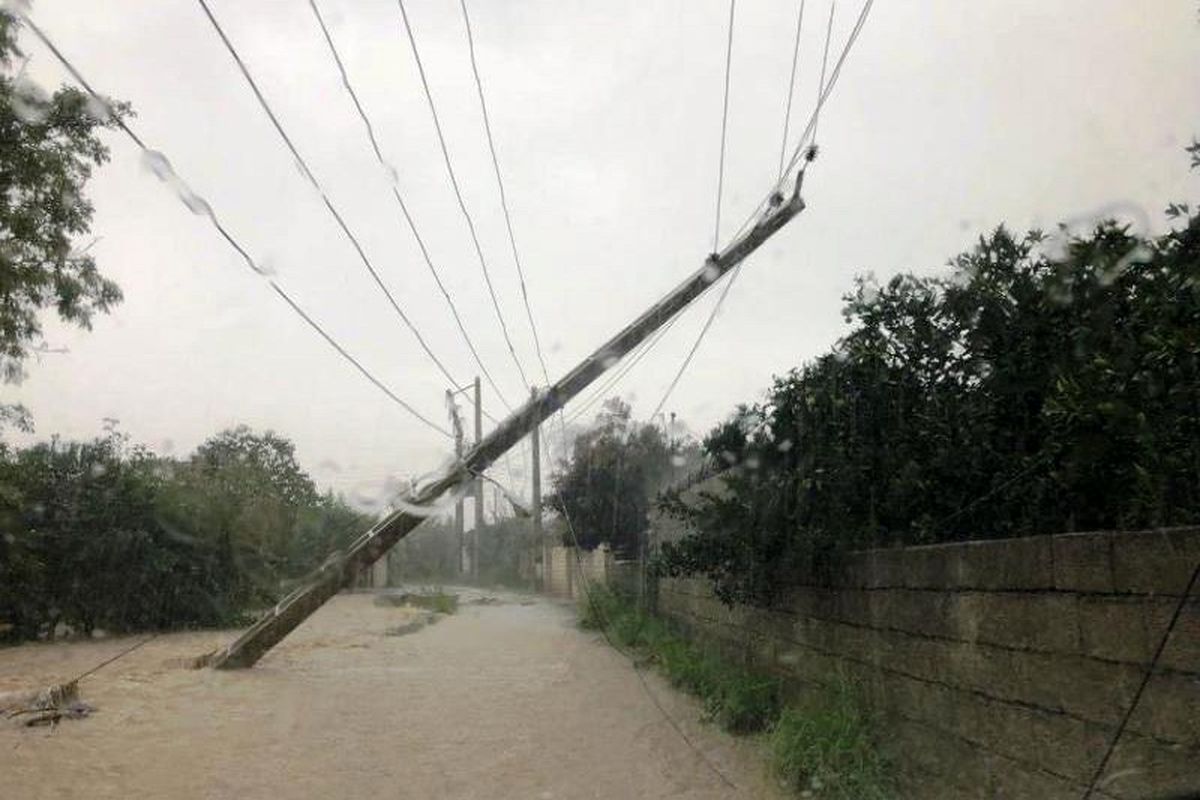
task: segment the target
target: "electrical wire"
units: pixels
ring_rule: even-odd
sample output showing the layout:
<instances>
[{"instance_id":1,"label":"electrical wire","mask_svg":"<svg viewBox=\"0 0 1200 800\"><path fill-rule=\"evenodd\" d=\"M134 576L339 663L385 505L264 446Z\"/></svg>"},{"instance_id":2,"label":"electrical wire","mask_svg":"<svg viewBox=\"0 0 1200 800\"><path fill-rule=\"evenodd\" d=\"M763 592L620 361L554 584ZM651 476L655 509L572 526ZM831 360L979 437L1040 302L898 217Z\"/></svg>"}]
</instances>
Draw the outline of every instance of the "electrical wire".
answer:
<instances>
[{"instance_id":1,"label":"electrical wire","mask_svg":"<svg viewBox=\"0 0 1200 800\"><path fill-rule=\"evenodd\" d=\"M524 306L534 341L536 353L547 385L551 383L538 332L528 295L525 277L515 238L503 180L492 132L483 88L477 63L470 19L465 0L460 0L466 31L472 70L479 99L483 122L499 191L500 200L518 278Z\"/></svg>"},{"instance_id":2,"label":"electrical wire","mask_svg":"<svg viewBox=\"0 0 1200 800\"><path fill-rule=\"evenodd\" d=\"M737 236L741 236L745 230L769 204L769 198L775 194L783 184L783 176L789 173L804 151L806 142L811 134L814 140L820 112L831 93L846 57L860 33L875 0L866 0L855 26L848 38L827 86L825 82L825 70L823 65L821 84L818 101L793 155L768 198L763 200L739 230ZM743 263L739 263L733 270L727 283L680 367L673 378L651 416L657 415L677 386L721 308L740 272ZM834 3L831 7L825 50L827 56L832 25Z\"/></svg>"},{"instance_id":3,"label":"electrical wire","mask_svg":"<svg viewBox=\"0 0 1200 800\"><path fill-rule=\"evenodd\" d=\"M784 175L790 172L804 150L805 143L811 134L814 142L821 109L829 97L846 58L866 21L874 0L866 0L854 28L849 36L827 86L825 82L826 66L836 2L831 2L821 77L817 103L799 143L785 170L781 170L780 178L772 192L773 196L782 185ZM739 263L734 269L696 339L651 416L657 415L677 386L721 308L740 272L743 263ZM765 208L770 200L763 200L758 209ZM754 220L760 212L756 211L747 222ZM738 235L747 227L745 223Z\"/></svg>"},{"instance_id":4,"label":"electrical wire","mask_svg":"<svg viewBox=\"0 0 1200 800\"><path fill-rule=\"evenodd\" d=\"M399 190L396 172L383 156L371 122L350 80L342 60L315 0L309 0L309 5L316 19L341 78L341 83L350 97L363 124L372 149L377 160L389 177L393 196L421 252L424 261L451 312L459 331L475 362L491 385L496 385L490 372L483 362L466 329L460 313L434 264L424 241ZM445 375L456 387L459 382L449 375Z\"/></svg>"},{"instance_id":5,"label":"electrical wire","mask_svg":"<svg viewBox=\"0 0 1200 800\"><path fill-rule=\"evenodd\" d=\"M628 361L617 371L581 405L566 419L569 424L582 416L624 379L629 372L653 349L680 317L678 313L656 331L652 337L644 341L627 354Z\"/></svg>"},{"instance_id":6,"label":"electrical wire","mask_svg":"<svg viewBox=\"0 0 1200 800\"><path fill-rule=\"evenodd\" d=\"M726 61L725 65L723 106L721 128L720 147L713 244L713 253L718 252L720 239L720 224L722 205L724 168L725 160L727 126L729 103L731 67L736 0L730 0Z\"/></svg>"},{"instance_id":7,"label":"electrical wire","mask_svg":"<svg viewBox=\"0 0 1200 800\"><path fill-rule=\"evenodd\" d=\"M677 386L682 376L692 361L703 339L712 325L741 270L744 261L738 263L733 269L719 296L687 354L651 415L651 421L659 413Z\"/></svg>"},{"instance_id":8,"label":"electrical wire","mask_svg":"<svg viewBox=\"0 0 1200 800\"><path fill-rule=\"evenodd\" d=\"M357 253L363 264L396 313L414 336L421 347L448 380L455 381L440 359L436 356L414 324L400 306L386 286L360 243L330 199L274 113L245 63L217 20L206 0L197 0L202 9L255 96L261 108L267 116L286 147L294 158L302 174L320 196L325 206Z\"/></svg>"},{"instance_id":9,"label":"electrical wire","mask_svg":"<svg viewBox=\"0 0 1200 800\"><path fill-rule=\"evenodd\" d=\"M614 641L609 632L611 624L603 610L594 598L588 577L581 564L579 540L568 510L556 484L553 490L558 497L558 508L562 514L572 541L576 571L580 578L586 601L591 611L601 621L601 632L608 645L627 659L638 679L644 693L662 717L701 762L729 789L737 790L737 785L717 767L687 735L677 721L670 715L649 686L635 657ZM557 414L560 425L560 442L566 463L566 426L561 408Z\"/></svg>"},{"instance_id":10,"label":"electrical wire","mask_svg":"<svg viewBox=\"0 0 1200 800\"><path fill-rule=\"evenodd\" d=\"M771 198L780 191L794 167L809 148L808 143L815 130L817 117L831 95L836 85L845 61L864 27L875 0L866 0L856 23L845 44L815 108L811 113L805 128L793 151L792 155L776 183L744 221L732 238L736 239L743 235L761 216L769 206Z\"/></svg>"},{"instance_id":11,"label":"electrical wire","mask_svg":"<svg viewBox=\"0 0 1200 800\"><path fill-rule=\"evenodd\" d=\"M1175 607L1151 660L1146 669L1131 701L1093 774L1082 800L1090 800L1097 789L1101 778L1129 722L1137 708L1152 676L1200 576L1200 563L1197 563Z\"/></svg>"},{"instance_id":12,"label":"electrical wire","mask_svg":"<svg viewBox=\"0 0 1200 800\"><path fill-rule=\"evenodd\" d=\"M816 134L819 123L821 108L823 104L821 101L824 91L827 72L829 49L836 6L836 0L831 0L822 60L822 64L815 107L813 131L813 143L816 144Z\"/></svg>"},{"instance_id":13,"label":"electrical wire","mask_svg":"<svg viewBox=\"0 0 1200 800\"><path fill-rule=\"evenodd\" d=\"M503 316L472 218L467 208L454 170L431 91L403 0L398 0L399 6L405 29L418 70L449 178L460 209L466 221L491 301L504 338L513 361L516 366L524 387L528 388L530 385L523 367L516 353ZM492 382L493 388L508 407L507 401L497 386Z\"/></svg>"},{"instance_id":14,"label":"electrical wire","mask_svg":"<svg viewBox=\"0 0 1200 800\"><path fill-rule=\"evenodd\" d=\"M779 180L783 176L789 128L799 56L801 36L806 0L800 0L793 55L788 91L786 98L786 104L779 162Z\"/></svg>"},{"instance_id":15,"label":"electrical wire","mask_svg":"<svg viewBox=\"0 0 1200 800\"><path fill-rule=\"evenodd\" d=\"M296 313L338 353L387 396L410 414L429 427L448 437L450 433L426 417L390 390L343 347L294 301L262 267L258 265L241 244L224 228L207 202L204 214L222 237L237 253L249 269L266 280L268 284L287 304ZM96 92L90 84L33 20L27 14L21 13L22 20L67 71L94 100L107 106L108 100ZM154 153L119 115L113 115L113 119L119 128L146 154Z\"/></svg>"}]
</instances>

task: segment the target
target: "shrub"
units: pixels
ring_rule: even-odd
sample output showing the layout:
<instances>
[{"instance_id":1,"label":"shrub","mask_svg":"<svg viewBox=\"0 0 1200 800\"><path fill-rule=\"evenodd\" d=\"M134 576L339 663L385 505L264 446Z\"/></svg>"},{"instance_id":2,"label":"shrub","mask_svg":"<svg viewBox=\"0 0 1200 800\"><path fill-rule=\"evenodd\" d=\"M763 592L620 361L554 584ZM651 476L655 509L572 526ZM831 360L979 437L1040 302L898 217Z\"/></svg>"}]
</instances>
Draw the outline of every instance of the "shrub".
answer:
<instances>
[{"instance_id":1,"label":"shrub","mask_svg":"<svg viewBox=\"0 0 1200 800\"><path fill-rule=\"evenodd\" d=\"M802 709L786 708L774 725L770 736L773 766L780 777L796 792L812 791L815 796L837 800L884 800L892 795L886 762L874 746L871 720L863 710L852 687L842 681Z\"/></svg>"}]
</instances>

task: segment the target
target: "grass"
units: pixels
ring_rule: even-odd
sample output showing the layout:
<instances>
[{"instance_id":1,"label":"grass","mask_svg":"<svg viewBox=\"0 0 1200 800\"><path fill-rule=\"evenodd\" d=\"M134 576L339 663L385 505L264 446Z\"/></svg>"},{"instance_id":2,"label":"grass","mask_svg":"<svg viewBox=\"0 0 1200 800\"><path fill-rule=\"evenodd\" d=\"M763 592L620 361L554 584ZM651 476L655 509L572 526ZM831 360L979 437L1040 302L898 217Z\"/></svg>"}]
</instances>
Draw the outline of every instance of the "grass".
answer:
<instances>
[{"instance_id":1,"label":"grass","mask_svg":"<svg viewBox=\"0 0 1200 800\"><path fill-rule=\"evenodd\" d=\"M456 613L458 606L458 595L447 593L439 589L429 592L408 594L404 596L404 604L429 610L447 615Z\"/></svg>"},{"instance_id":2,"label":"grass","mask_svg":"<svg viewBox=\"0 0 1200 800\"><path fill-rule=\"evenodd\" d=\"M782 781L797 792L810 791L816 796L838 800L884 800L892 796L887 766L875 747L871 734L873 726L863 711L852 686L842 681L804 709L786 708L776 721L770 735L773 766Z\"/></svg>"},{"instance_id":3,"label":"grass","mask_svg":"<svg viewBox=\"0 0 1200 800\"><path fill-rule=\"evenodd\" d=\"M732 734L766 733L770 745L772 766L779 778L799 795L837 800L881 800L890 796L887 767L874 745L871 721L863 709L852 686L842 681L818 699L801 707L785 705L780 682L707 652L673 631L664 621L638 610L632 603L606 589L592 589L590 600L580 608L580 627L604 632L612 644L631 652L637 660L655 665L673 686L701 698L707 717Z\"/></svg>"}]
</instances>

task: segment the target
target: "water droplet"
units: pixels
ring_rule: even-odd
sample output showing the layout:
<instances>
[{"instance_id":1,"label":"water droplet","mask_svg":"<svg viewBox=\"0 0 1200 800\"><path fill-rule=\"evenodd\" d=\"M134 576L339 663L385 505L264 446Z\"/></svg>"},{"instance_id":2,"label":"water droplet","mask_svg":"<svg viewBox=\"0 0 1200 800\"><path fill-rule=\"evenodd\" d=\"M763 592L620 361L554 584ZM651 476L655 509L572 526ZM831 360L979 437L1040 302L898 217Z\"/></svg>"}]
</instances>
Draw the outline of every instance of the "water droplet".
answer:
<instances>
[{"instance_id":1,"label":"water droplet","mask_svg":"<svg viewBox=\"0 0 1200 800\"><path fill-rule=\"evenodd\" d=\"M706 283L713 283L721 274L720 269L714 264L709 263L705 268L703 274L703 278Z\"/></svg>"},{"instance_id":2,"label":"water droplet","mask_svg":"<svg viewBox=\"0 0 1200 800\"><path fill-rule=\"evenodd\" d=\"M166 181L174 176L174 171L165 155L155 150L147 149L142 151L140 159L142 166L158 178L159 180Z\"/></svg>"},{"instance_id":3,"label":"water droplet","mask_svg":"<svg viewBox=\"0 0 1200 800\"><path fill-rule=\"evenodd\" d=\"M51 104L48 96L41 88L26 78L22 77L14 82L9 98L10 106L16 116L26 124L35 125L45 122L51 112Z\"/></svg>"},{"instance_id":4,"label":"water droplet","mask_svg":"<svg viewBox=\"0 0 1200 800\"><path fill-rule=\"evenodd\" d=\"M113 115L113 109L107 101L101 98L89 94L86 99L85 113L94 120L100 123L106 123L112 119Z\"/></svg>"},{"instance_id":5,"label":"water droplet","mask_svg":"<svg viewBox=\"0 0 1200 800\"><path fill-rule=\"evenodd\" d=\"M726 450L721 453L721 457L728 464L732 465L737 463L738 459L737 455L730 451Z\"/></svg>"},{"instance_id":6,"label":"water droplet","mask_svg":"<svg viewBox=\"0 0 1200 800\"><path fill-rule=\"evenodd\" d=\"M176 188L177 194L186 207L194 214L201 216L212 217L213 213L210 207L206 201L181 183Z\"/></svg>"},{"instance_id":7,"label":"water droplet","mask_svg":"<svg viewBox=\"0 0 1200 800\"><path fill-rule=\"evenodd\" d=\"M785 439L777 445L777 449L781 452L787 452L791 450L794 445L792 439Z\"/></svg>"},{"instance_id":8,"label":"water droplet","mask_svg":"<svg viewBox=\"0 0 1200 800\"><path fill-rule=\"evenodd\" d=\"M609 354L602 357L601 362L605 369L609 369L618 363L619 359L617 356Z\"/></svg>"},{"instance_id":9,"label":"water droplet","mask_svg":"<svg viewBox=\"0 0 1200 800\"><path fill-rule=\"evenodd\" d=\"M89 472L92 477L100 477L107 473L107 467L102 463L96 463L90 466Z\"/></svg>"},{"instance_id":10,"label":"water droplet","mask_svg":"<svg viewBox=\"0 0 1200 800\"><path fill-rule=\"evenodd\" d=\"M687 461L685 457L681 455L677 454L671 457L671 462L674 467L682 467L686 465Z\"/></svg>"}]
</instances>

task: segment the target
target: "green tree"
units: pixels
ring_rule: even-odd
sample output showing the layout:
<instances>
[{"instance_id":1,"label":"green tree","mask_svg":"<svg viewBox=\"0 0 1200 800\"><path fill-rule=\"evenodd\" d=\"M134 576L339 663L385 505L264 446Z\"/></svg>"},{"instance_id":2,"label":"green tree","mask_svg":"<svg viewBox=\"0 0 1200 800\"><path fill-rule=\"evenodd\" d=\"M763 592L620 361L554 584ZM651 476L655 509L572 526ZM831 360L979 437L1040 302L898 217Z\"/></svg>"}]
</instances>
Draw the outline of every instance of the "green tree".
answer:
<instances>
[{"instance_id":1,"label":"green tree","mask_svg":"<svg viewBox=\"0 0 1200 800\"><path fill-rule=\"evenodd\" d=\"M576 437L570 462L562 465L552 477L553 492L547 499L548 506L569 517L579 545L588 550L605 542L618 552L636 553L641 536L647 527L650 498L672 475L672 451L658 427L631 420L631 408L617 398L605 401L593 427Z\"/></svg>"},{"instance_id":2,"label":"green tree","mask_svg":"<svg viewBox=\"0 0 1200 800\"><path fill-rule=\"evenodd\" d=\"M125 103L97 103L78 89L62 87L49 97L20 73L13 75L14 61L22 56L17 44L18 23L10 12L0 11L0 144L0 381L11 382L21 379L23 363L42 331L40 312L51 305L63 320L88 328L95 313L108 311L122 299L118 286L101 275L87 248L76 248L76 241L90 230L94 208L83 192L94 168L106 162L110 153L97 134L131 112ZM28 424L28 417L16 406L0 407L0 426L7 421Z\"/></svg>"},{"instance_id":3,"label":"green tree","mask_svg":"<svg viewBox=\"0 0 1200 800\"><path fill-rule=\"evenodd\" d=\"M1160 237L1137 236L1119 221L1104 221L1081 237L1061 231L1051 240L1038 230L1019 237L1000 227L953 260L948 278L897 276L882 286L862 279L844 300L850 329L832 351L776 379L763 404L740 410L705 439L711 456L739 464L725 476L729 492L705 495L697 505L668 494L662 507L686 520L692 535L664 546L661 567L669 574L706 574L724 599L768 603L786 584L827 574L845 549L1079 530L1188 524L1200 520L1200 218L1184 203L1167 208L1175 227ZM1200 143L1188 149L1200 161Z\"/></svg>"}]
</instances>

